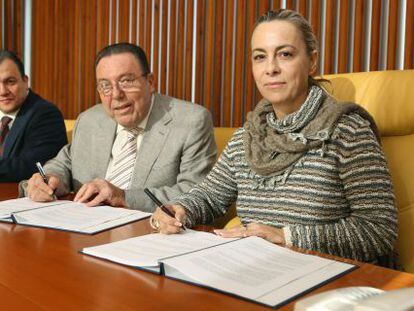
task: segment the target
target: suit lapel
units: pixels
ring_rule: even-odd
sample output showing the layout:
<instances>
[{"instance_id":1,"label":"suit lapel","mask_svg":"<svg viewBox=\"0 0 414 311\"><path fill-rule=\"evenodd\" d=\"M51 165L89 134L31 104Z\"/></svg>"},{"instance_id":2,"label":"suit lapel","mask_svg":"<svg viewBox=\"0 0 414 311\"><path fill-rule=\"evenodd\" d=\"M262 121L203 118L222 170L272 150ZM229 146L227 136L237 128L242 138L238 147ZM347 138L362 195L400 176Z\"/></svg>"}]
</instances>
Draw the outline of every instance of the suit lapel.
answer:
<instances>
[{"instance_id":1,"label":"suit lapel","mask_svg":"<svg viewBox=\"0 0 414 311\"><path fill-rule=\"evenodd\" d=\"M168 111L169 99L158 94L154 94L154 102L148 122L145 130L143 139L138 152L136 163L134 169L133 179L131 184L135 187L140 188L144 186L153 166L165 144L170 130L169 124L172 118Z\"/></svg>"},{"instance_id":2,"label":"suit lapel","mask_svg":"<svg viewBox=\"0 0 414 311\"><path fill-rule=\"evenodd\" d=\"M117 123L113 120L107 116L105 112L104 113L98 122L98 131L92 131L91 135L93 135L92 143L96 146L92 149L94 152L93 161L94 162L90 164L94 166L93 172L96 172L96 177L104 179L105 177L109 162L116 133Z\"/></svg>"},{"instance_id":3,"label":"suit lapel","mask_svg":"<svg viewBox=\"0 0 414 311\"><path fill-rule=\"evenodd\" d=\"M3 156L5 158L14 156L13 155L12 151L14 146L17 142L19 137L23 135L25 127L27 126L33 113L33 98L34 94L30 91L25 101L21 107L6 138L4 145L4 149Z\"/></svg>"}]
</instances>

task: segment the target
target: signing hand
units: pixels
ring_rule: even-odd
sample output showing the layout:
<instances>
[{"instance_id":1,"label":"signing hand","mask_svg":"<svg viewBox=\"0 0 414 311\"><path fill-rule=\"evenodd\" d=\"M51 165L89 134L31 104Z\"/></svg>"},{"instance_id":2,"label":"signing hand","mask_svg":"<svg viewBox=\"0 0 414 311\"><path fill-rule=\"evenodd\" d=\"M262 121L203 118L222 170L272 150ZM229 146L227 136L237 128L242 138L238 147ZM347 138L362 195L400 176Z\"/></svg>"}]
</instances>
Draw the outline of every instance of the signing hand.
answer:
<instances>
[{"instance_id":1,"label":"signing hand","mask_svg":"<svg viewBox=\"0 0 414 311\"><path fill-rule=\"evenodd\" d=\"M112 206L119 207L126 207L125 192L121 189L117 187L105 180L101 179L95 179L92 181L84 184L79 190L76 195L74 199L75 202L83 203L87 202L86 205L91 207L104 203Z\"/></svg>"},{"instance_id":2,"label":"signing hand","mask_svg":"<svg viewBox=\"0 0 414 311\"><path fill-rule=\"evenodd\" d=\"M257 223L250 223L246 226L240 226L229 229L213 230L218 235L224 237L240 237L257 236L262 238L270 242L278 244L284 244L286 243L283 230L270 226Z\"/></svg>"},{"instance_id":3,"label":"signing hand","mask_svg":"<svg viewBox=\"0 0 414 311\"><path fill-rule=\"evenodd\" d=\"M163 234L170 234L179 233L182 229L182 227L185 222L185 216L186 218L185 209L180 205L165 205L165 207L171 211L175 216L175 218L171 217L165 213L158 207L152 216L151 225L154 229Z\"/></svg>"},{"instance_id":4,"label":"signing hand","mask_svg":"<svg viewBox=\"0 0 414 311\"><path fill-rule=\"evenodd\" d=\"M60 181L58 177L54 175L46 175L48 179L48 184L45 183L43 179L39 173L35 173L28 181L27 191L27 196L34 201L41 202L48 202L53 201L57 198L54 195L55 190L59 187Z\"/></svg>"}]
</instances>

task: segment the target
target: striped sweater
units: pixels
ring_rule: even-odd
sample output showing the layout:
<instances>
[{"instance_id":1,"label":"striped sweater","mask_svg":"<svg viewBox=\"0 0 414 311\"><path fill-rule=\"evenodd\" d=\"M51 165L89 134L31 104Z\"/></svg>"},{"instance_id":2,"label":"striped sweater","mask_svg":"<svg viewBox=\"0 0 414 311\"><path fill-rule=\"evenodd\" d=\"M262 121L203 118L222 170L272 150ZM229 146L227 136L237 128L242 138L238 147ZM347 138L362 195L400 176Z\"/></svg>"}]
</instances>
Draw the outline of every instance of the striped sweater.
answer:
<instances>
[{"instance_id":1,"label":"striped sweater","mask_svg":"<svg viewBox=\"0 0 414 311\"><path fill-rule=\"evenodd\" d=\"M178 198L177 203L185 207L190 227L199 223L211 223L217 218L222 216L232 203L236 202L237 213L243 224L255 222L282 228L293 246L367 262L375 263L391 267L395 265L394 252L394 244L397 234L397 213L394 204L394 196L386 161L382 151L367 121L357 114L353 113L341 117L335 128L323 154L318 150L310 150L280 178L259 176L247 165L243 141L244 127L237 130L223 152L215 166L202 183L196 186L188 193Z\"/></svg>"}]
</instances>

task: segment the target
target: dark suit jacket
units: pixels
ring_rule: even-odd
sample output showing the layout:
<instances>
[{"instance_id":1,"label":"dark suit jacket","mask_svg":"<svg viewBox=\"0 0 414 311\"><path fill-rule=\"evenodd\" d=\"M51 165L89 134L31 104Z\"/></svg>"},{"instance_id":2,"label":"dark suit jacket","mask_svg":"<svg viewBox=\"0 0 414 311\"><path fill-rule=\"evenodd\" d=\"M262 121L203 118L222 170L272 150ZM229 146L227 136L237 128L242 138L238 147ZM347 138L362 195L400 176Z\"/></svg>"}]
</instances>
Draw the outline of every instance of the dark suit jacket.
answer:
<instances>
[{"instance_id":1,"label":"dark suit jacket","mask_svg":"<svg viewBox=\"0 0 414 311\"><path fill-rule=\"evenodd\" d=\"M15 119L11 129L4 143L3 155L0 159L0 182L14 182L29 178L37 171L35 163L39 161L43 163L54 157L63 146L67 144L67 140L66 131L62 115L58 108L30 90L28 95L20 109Z\"/></svg>"}]
</instances>

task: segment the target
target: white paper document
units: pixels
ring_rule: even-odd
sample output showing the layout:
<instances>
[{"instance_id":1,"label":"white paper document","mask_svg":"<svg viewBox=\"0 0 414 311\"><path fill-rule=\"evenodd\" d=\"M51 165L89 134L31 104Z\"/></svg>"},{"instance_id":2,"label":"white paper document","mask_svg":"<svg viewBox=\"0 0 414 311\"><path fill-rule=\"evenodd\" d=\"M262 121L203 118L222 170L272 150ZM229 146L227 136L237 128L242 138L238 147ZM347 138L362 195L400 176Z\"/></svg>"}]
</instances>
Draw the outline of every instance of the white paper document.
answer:
<instances>
[{"instance_id":1,"label":"white paper document","mask_svg":"<svg viewBox=\"0 0 414 311\"><path fill-rule=\"evenodd\" d=\"M119 241L92 247L85 248L81 251L86 254L105 259L126 265L146 269L157 272L160 272L159 263L161 259L186 253L232 241L233 239L226 239L210 233L202 232L188 229L179 234L167 235L157 233L140 236Z\"/></svg>"},{"instance_id":2,"label":"white paper document","mask_svg":"<svg viewBox=\"0 0 414 311\"><path fill-rule=\"evenodd\" d=\"M0 202L0 218L10 218L13 213L18 212L40 208L48 206L57 205L68 203L72 201L61 200L57 200L50 202L35 202L28 198L20 198L18 199L13 199Z\"/></svg>"},{"instance_id":3,"label":"white paper document","mask_svg":"<svg viewBox=\"0 0 414 311\"><path fill-rule=\"evenodd\" d=\"M152 214L134 210L105 206L88 207L84 204L71 201L67 201L57 200L53 202L41 203L32 201L26 198L19 199L0 202L1 215L9 215L8 218L4 216L3 220L12 219L14 223L42 227L65 230L90 234L95 233L124 224L148 217Z\"/></svg>"},{"instance_id":4,"label":"white paper document","mask_svg":"<svg viewBox=\"0 0 414 311\"><path fill-rule=\"evenodd\" d=\"M282 305L292 299L345 273L354 269L355 265L293 251L256 237L225 239L210 233L187 230L175 235L151 234L83 249L82 253L126 265L159 273L171 278L210 288L222 292L228 293L266 305L274 307Z\"/></svg>"},{"instance_id":5,"label":"white paper document","mask_svg":"<svg viewBox=\"0 0 414 311\"><path fill-rule=\"evenodd\" d=\"M120 241L82 249L82 253L105 259L129 266L137 267L154 271L159 273L159 262L161 259L187 253L235 240L233 239L226 239L210 233L188 229L178 234L167 235L158 233L144 235Z\"/></svg>"},{"instance_id":6,"label":"white paper document","mask_svg":"<svg viewBox=\"0 0 414 311\"><path fill-rule=\"evenodd\" d=\"M250 237L226 244L160 261L164 266L165 275L225 292L233 294L271 306L275 306L336 276L354 267L355 266L315 256L303 254L275 245L257 237Z\"/></svg>"}]
</instances>

